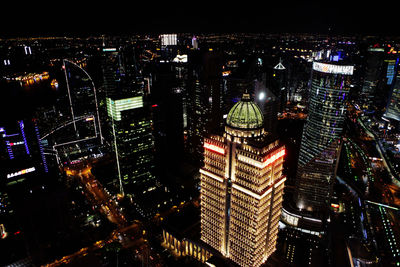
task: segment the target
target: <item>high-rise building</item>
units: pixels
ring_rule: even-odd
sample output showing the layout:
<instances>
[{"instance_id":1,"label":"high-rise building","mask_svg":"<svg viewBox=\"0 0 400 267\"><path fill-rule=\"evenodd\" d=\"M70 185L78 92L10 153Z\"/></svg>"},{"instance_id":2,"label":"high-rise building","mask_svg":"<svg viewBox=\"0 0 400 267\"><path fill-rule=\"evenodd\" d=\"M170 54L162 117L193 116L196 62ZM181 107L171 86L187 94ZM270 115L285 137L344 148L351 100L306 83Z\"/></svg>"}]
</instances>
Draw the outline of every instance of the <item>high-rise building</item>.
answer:
<instances>
[{"instance_id":1,"label":"high-rise building","mask_svg":"<svg viewBox=\"0 0 400 267\"><path fill-rule=\"evenodd\" d=\"M120 89L120 85L122 82L121 75L123 75L123 69L120 63L121 61L121 57L117 48L115 47L103 47L102 52L102 60L103 84L103 91L105 97L113 95L117 93Z\"/></svg>"},{"instance_id":2,"label":"high-rise building","mask_svg":"<svg viewBox=\"0 0 400 267\"><path fill-rule=\"evenodd\" d=\"M35 119L31 120L21 120L6 127L0 127L0 157L3 159L0 165L0 173L6 184L14 184L24 180L33 175L48 173L49 171L46 158L44 154L43 148L37 123Z\"/></svg>"},{"instance_id":3,"label":"high-rise building","mask_svg":"<svg viewBox=\"0 0 400 267\"><path fill-rule=\"evenodd\" d=\"M208 133L215 129L223 126L222 123L223 114L222 109L222 60L220 53L212 51L204 51L196 50L189 53L188 78L187 89L185 98L187 115L187 128L186 126L187 138L185 144L187 150L192 158L197 162L201 162L203 151L203 137Z\"/></svg>"},{"instance_id":4,"label":"high-rise building","mask_svg":"<svg viewBox=\"0 0 400 267\"><path fill-rule=\"evenodd\" d=\"M391 93L390 97L388 100L386 111L384 115L384 117L398 121L400 121L400 75L397 75Z\"/></svg>"},{"instance_id":5,"label":"high-rise building","mask_svg":"<svg viewBox=\"0 0 400 267\"><path fill-rule=\"evenodd\" d=\"M160 34L161 46L172 46L177 45L177 34L162 34L161 36Z\"/></svg>"},{"instance_id":6,"label":"high-rise building","mask_svg":"<svg viewBox=\"0 0 400 267\"><path fill-rule=\"evenodd\" d=\"M273 68L273 76L271 82L271 86L273 94L279 99L279 111L282 112L286 106L287 101L289 97L288 96L288 89L289 89L287 85L287 72L286 67L283 66L281 59L278 64Z\"/></svg>"},{"instance_id":7,"label":"high-rise building","mask_svg":"<svg viewBox=\"0 0 400 267\"><path fill-rule=\"evenodd\" d=\"M324 210L327 206L332 193L332 187L336 174L341 140L341 136L343 131L346 107L345 102L350 89L351 79L354 67L351 65L345 65L338 62L313 62L312 82L309 99L309 112L307 120L303 130L299 158L294 199L298 209L315 212L316 211Z\"/></svg>"},{"instance_id":8,"label":"high-rise building","mask_svg":"<svg viewBox=\"0 0 400 267\"><path fill-rule=\"evenodd\" d=\"M98 105L96 88L92 79L84 67L87 63L84 61L76 63L72 61L64 59L63 62L63 67L65 75L67 91L69 103L69 107L71 115L71 119L75 130L77 139L81 139L92 135L94 130L102 143L102 135ZM95 124L77 124L76 120L83 116L89 116L91 115L94 120Z\"/></svg>"},{"instance_id":9,"label":"high-rise building","mask_svg":"<svg viewBox=\"0 0 400 267\"><path fill-rule=\"evenodd\" d=\"M363 95L362 99L364 103L363 102L363 107L367 109L371 109L373 105L374 99L381 75L382 74L383 64L384 48L372 47L368 48L368 52L366 60L365 75L361 93Z\"/></svg>"},{"instance_id":10,"label":"high-rise building","mask_svg":"<svg viewBox=\"0 0 400 267\"><path fill-rule=\"evenodd\" d=\"M116 156L120 190L122 194L127 193L132 194L135 196L144 194L155 189L155 178L153 173L154 165L153 159L154 143L152 132L152 121L149 113L145 108L142 95L128 98L107 98L107 107L108 115L111 120L111 126L112 134L114 138L113 142L113 146Z\"/></svg>"},{"instance_id":11,"label":"high-rise building","mask_svg":"<svg viewBox=\"0 0 400 267\"><path fill-rule=\"evenodd\" d=\"M265 85L256 79L255 84L254 93L255 97L255 101L259 106L263 112L264 120L264 127L265 131L272 133L276 132L278 118L277 117L280 101L270 89L265 87Z\"/></svg>"},{"instance_id":12,"label":"high-rise building","mask_svg":"<svg viewBox=\"0 0 400 267\"><path fill-rule=\"evenodd\" d=\"M244 94L241 100L234 105L228 114L226 121L225 131L224 135L214 135L204 138L204 167L200 168L201 178L201 240L203 241L240 266L260 266L274 252L275 248L281 211L283 189L286 178L282 173L283 161L285 149L276 138L264 131L262 110L250 98L250 94Z\"/></svg>"}]
</instances>

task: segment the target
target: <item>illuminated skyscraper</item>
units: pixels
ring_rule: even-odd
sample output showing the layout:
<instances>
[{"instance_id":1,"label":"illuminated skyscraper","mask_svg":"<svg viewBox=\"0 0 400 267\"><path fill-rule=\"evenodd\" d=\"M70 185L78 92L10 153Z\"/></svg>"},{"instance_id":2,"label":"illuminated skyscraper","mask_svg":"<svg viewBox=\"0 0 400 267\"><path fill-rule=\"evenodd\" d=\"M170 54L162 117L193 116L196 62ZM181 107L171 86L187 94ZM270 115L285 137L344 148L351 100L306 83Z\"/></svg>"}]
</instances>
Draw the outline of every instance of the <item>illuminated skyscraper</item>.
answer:
<instances>
[{"instance_id":1,"label":"illuminated skyscraper","mask_svg":"<svg viewBox=\"0 0 400 267\"><path fill-rule=\"evenodd\" d=\"M295 192L295 200L297 207L301 210L316 211L325 209L331 196L332 186L336 175L340 146L340 139L343 131L343 127L345 116L345 101L350 89L351 77L353 73L353 66L347 65L341 65L336 62L322 63L324 62L313 62L312 82L310 91L309 108L309 114L303 132L300 149Z\"/></svg>"},{"instance_id":2,"label":"illuminated skyscraper","mask_svg":"<svg viewBox=\"0 0 400 267\"><path fill-rule=\"evenodd\" d=\"M7 184L13 184L19 181L22 181L31 174L37 175L38 173L42 175L49 172L49 170L44 152L36 119L30 120L21 120L7 127L0 127L0 157L3 159L0 165L0 175Z\"/></svg>"},{"instance_id":3,"label":"illuminated skyscraper","mask_svg":"<svg viewBox=\"0 0 400 267\"><path fill-rule=\"evenodd\" d=\"M388 101L386 112L385 111L384 117L398 121L400 121L400 75L398 75L395 82L394 83L392 90L391 95Z\"/></svg>"},{"instance_id":4,"label":"illuminated skyscraper","mask_svg":"<svg viewBox=\"0 0 400 267\"><path fill-rule=\"evenodd\" d=\"M113 146L116 156L120 190L122 194L127 193L135 195L141 195L146 193L155 189L155 178L153 172L154 165L153 158L154 142L151 130L152 122L144 107L143 96L137 96L128 98L107 98L107 111L112 124Z\"/></svg>"},{"instance_id":5,"label":"illuminated skyscraper","mask_svg":"<svg viewBox=\"0 0 400 267\"><path fill-rule=\"evenodd\" d=\"M241 266L260 266L274 252L275 248L278 230L278 223L280 218L283 189L286 178L282 173L283 158L285 154L285 149L278 140L264 131L262 110L250 99L249 94L244 94L241 100L234 105L228 114L226 122L224 135L212 135L204 139L204 167L200 169L201 177L201 240L217 250L223 255Z\"/></svg>"}]
</instances>

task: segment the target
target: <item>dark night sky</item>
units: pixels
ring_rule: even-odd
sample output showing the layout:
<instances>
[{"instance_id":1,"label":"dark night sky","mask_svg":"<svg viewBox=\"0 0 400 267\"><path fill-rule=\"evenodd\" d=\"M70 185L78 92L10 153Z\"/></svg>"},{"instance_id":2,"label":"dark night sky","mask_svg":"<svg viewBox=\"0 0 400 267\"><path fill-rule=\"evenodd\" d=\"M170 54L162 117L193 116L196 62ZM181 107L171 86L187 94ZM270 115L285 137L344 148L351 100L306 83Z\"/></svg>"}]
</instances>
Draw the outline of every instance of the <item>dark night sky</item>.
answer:
<instances>
[{"instance_id":1,"label":"dark night sky","mask_svg":"<svg viewBox=\"0 0 400 267\"><path fill-rule=\"evenodd\" d=\"M33 36L42 35L59 35L78 34L83 35L103 33L113 34L143 32L292 32L326 33L330 27L333 33L341 33L350 34L354 33L392 35L400 35L399 24L397 19L400 5L393 1L366 1L353 3L357 1L308 1L303 3L278 0L272 1L205 1L197 0L181 2L164 1L160 3L156 1L98 1L93 3L89 1L58 1L30 3L25 5L18 1L5 1L0 18L0 37L29 35Z\"/></svg>"}]
</instances>

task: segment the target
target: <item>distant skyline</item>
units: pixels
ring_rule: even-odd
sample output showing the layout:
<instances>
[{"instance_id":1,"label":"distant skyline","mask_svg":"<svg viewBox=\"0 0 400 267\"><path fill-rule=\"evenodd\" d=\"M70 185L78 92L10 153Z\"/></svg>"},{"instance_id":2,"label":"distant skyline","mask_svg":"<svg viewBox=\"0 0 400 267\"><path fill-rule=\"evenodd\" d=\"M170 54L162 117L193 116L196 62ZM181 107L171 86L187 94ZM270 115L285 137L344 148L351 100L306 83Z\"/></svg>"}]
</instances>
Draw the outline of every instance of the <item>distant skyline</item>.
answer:
<instances>
[{"instance_id":1,"label":"distant skyline","mask_svg":"<svg viewBox=\"0 0 400 267\"><path fill-rule=\"evenodd\" d=\"M86 1L71 1L60 4L46 3L23 5L15 1L4 3L2 9L3 13L0 17L0 38L24 36L55 35L53 36L72 35L118 34L174 32L265 32L269 33L292 32L346 34L357 34L399 36L400 32L396 13L399 4L395 3L373 2L373 4L338 0L326 2L309 1L305 3L281 1L267 2L249 1L237 3L229 2L194 1L178 3L141 1L130 2L114 1L90 3Z\"/></svg>"}]
</instances>

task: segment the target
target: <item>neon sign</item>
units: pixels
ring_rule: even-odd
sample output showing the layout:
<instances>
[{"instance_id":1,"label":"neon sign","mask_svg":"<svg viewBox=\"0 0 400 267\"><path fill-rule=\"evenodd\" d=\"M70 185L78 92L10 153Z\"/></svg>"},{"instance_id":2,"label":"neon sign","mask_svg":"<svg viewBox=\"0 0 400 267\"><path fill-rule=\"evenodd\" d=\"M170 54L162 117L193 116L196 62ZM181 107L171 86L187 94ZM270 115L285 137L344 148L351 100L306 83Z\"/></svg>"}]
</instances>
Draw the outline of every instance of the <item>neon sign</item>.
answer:
<instances>
[{"instance_id":1,"label":"neon sign","mask_svg":"<svg viewBox=\"0 0 400 267\"><path fill-rule=\"evenodd\" d=\"M223 155L225 154L225 149L223 148L210 143L207 143L205 142L203 147L206 149L210 150Z\"/></svg>"},{"instance_id":2,"label":"neon sign","mask_svg":"<svg viewBox=\"0 0 400 267\"><path fill-rule=\"evenodd\" d=\"M8 179L14 177L26 174L32 172L34 172L36 170L35 167L31 167L31 168L24 169L17 172L12 173L8 174L7 173L7 177Z\"/></svg>"},{"instance_id":3,"label":"neon sign","mask_svg":"<svg viewBox=\"0 0 400 267\"><path fill-rule=\"evenodd\" d=\"M325 73L340 74L351 75L353 74L354 66L348 65L339 65L329 64L318 62L313 62L313 70L314 70Z\"/></svg>"}]
</instances>

